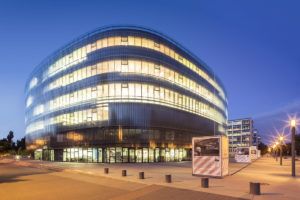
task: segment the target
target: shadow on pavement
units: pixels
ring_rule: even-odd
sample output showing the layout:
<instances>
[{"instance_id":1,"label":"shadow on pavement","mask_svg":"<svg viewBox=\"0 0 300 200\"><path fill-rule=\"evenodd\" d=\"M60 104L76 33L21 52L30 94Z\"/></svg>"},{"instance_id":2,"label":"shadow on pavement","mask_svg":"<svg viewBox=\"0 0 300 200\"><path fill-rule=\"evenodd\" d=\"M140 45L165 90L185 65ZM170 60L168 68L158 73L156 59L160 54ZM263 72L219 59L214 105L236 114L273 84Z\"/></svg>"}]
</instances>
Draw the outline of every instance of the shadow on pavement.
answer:
<instances>
[{"instance_id":1,"label":"shadow on pavement","mask_svg":"<svg viewBox=\"0 0 300 200\"><path fill-rule=\"evenodd\" d=\"M277 173L273 173L268 175L277 176L286 177L295 178L299 178L299 175L298 177L296 176L297 177L292 177L291 174L281 174Z\"/></svg>"},{"instance_id":2,"label":"shadow on pavement","mask_svg":"<svg viewBox=\"0 0 300 200\"><path fill-rule=\"evenodd\" d=\"M260 195L283 195L283 193L263 193Z\"/></svg>"},{"instance_id":3,"label":"shadow on pavement","mask_svg":"<svg viewBox=\"0 0 300 200\"><path fill-rule=\"evenodd\" d=\"M17 166L13 164L9 163L5 164L1 163L0 172L0 184L7 183L11 183L25 181L24 176L27 176L41 174L47 174L52 173L52 171L44 169L40 169L27 167L23 167ZM23 178L18 178L21 177Z\"/></svg>"}]
</instances>

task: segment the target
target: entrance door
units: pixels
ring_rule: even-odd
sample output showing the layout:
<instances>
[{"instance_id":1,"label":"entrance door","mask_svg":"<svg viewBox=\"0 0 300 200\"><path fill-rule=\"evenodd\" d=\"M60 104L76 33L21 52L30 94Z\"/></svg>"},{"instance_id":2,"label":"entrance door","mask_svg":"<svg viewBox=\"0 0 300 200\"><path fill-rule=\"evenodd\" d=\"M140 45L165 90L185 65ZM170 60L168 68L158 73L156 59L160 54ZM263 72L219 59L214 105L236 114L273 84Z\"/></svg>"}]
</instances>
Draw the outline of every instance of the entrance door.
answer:
<instances>
[{"instance_id":1,"label":"entrance door","mask_svg":"<svg viewBox=\"0 0 300 200\"><path fill-rule=\"evenodd\" d=\"M135 149L129 149L129 161L130 163L134 163L135 161Z\"/></svg>"},{"instance_id":2,"label":"entrance door","mask_svg":"<svg viewBox=\"0 0 300 200\"><path fill-rule=\"evenodd\" d=\"M102 148L98 148L98 162L102 163L103 162L102 157Z\"/></svg>"},{"instance_id":3,"label":"entrance door","mask_svg":"<svg viewBox=\"0 0 300 200\"><path fill-rule=\"evenodd\" d=\"M121 163L122 161L122 147L116 147L116 161L117 163Z\"/></svg>"},{"instance_id":4,"label":"entrance door","mask_svg":"<svg viewBox=\"0 0 300 200\"><path fill-rule=\"evenodd\" d=\"M128 161L128 148L123 148L123 155L122 153L123 159L123 163L127 163Z\"/></svg>"},{"instance_id":5,"label":"entrance door","mask_svg":"<svg viewBox=\"0 0 300 200\"><path fill-rule=\"evenodd\" d=\"M148 148L143 148L143 163L147 163L148 161Z\"/></svg>"},{"instance_id":6,"label":"entrance door","mask_svg":"<svg viewBox=\"0 0 300 200\"><path fill-rule=\"evenodd\" d=\"M91 163L93 159L93 152L91 148L88 148L88 162Z\"/></svg>"},{"instance_id":7,"label":"entrance door","mask_svg":"<svg viewBox=\"0 0 300 200\"><path fill-rule=\"evenodd\" d=\"M141 163L142 161L142 149L136 149L136 161L137 163Z\"/></svg>"},{"instance_id":8,"label":"entrance door","mask_svg":"<svg viewBox=\"0 0 300 200\"><path fill-rule=\"evenodd\" d=\"M109 162L111 163L115 163L116 162L115 159L116 152L114 147L110 148L109 149L109 158L110 156Z\"/></svg>"}]
</instances>

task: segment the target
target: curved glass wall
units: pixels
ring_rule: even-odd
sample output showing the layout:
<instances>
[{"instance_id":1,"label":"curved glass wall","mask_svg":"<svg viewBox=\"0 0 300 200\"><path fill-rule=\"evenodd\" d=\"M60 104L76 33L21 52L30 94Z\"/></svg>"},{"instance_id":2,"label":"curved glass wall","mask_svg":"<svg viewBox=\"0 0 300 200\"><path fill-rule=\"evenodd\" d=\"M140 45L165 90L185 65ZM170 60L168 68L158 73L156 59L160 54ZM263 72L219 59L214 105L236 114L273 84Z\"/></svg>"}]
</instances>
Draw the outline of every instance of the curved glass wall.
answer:
<instances>
[{"instance_id":1,"label":"curved glass wall","mask_svg":"<svg viewBox=\"0 0 300 200\"><path fill-rule=\"evenodd\" d=\"M41 158L49 160L95 162L139 162L178 161L189 158L192 136L225 134L227 117L227 101L226 94L221 83L215 74L189 52L172 40L156 32L141 28L120 26L100 29L81 37L62 48L43 61L34 71L28 81L25 88L26 98L26 136L27 148L35 150L37 158ZM135 135L134 139L130 134Z\"/></svg>"}]
</instances>

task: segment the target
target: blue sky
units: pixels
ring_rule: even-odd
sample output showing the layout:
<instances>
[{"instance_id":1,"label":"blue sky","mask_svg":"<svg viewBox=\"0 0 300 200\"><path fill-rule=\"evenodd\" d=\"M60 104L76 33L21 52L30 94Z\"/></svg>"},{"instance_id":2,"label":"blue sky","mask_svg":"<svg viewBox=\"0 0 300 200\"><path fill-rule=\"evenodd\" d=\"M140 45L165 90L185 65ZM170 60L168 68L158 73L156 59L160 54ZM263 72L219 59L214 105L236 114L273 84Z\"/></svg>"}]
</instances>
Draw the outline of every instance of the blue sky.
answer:
<instances>
[{"instance_id":1,"label":"blue sky","mask_svg":"<svg viewBox=\"0 0 300 200\"><path fill-rule=\"evenodd\" d=\"M2 0L0 4L0 91L2 92L0 100L0 138L5 137L10 130L14 130L17 138L24 136L24 84L30 72L44 58L54 51L74 38L97 27L113 24L130 24L146 26L162 32L182 44L210 66L222 80L227 90L229 103L229 119L248 117L254 117L255 125L264 137L266 143L269 139L269 135L274 133L274 129L280 130L288 114L292 115L300 111L300 49L300 22L299 1L254 0L250 1L230 0L186 1L133 1L129 0L125 1L54 1L30 0L26 1Z\"/></svg>"}]
</instances>

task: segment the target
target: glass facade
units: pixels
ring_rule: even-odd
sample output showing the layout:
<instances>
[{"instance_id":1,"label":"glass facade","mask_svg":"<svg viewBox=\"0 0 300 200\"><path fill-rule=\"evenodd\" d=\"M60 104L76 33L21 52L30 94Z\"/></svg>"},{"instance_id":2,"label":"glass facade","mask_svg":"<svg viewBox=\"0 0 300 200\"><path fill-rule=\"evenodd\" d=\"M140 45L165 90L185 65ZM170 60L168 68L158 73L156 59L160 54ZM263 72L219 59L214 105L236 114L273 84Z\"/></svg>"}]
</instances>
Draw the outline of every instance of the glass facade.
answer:
<instances>
[{"instance_id":1,"label":"glass facade","mask_svg":"<svg viewBox=\"0 0 300 200\"><path fill-rule=\"evenodd\" d=\"M186 160L190 158L191 138L195 136L226 134L227 110L227 102L226 93L219 79L208 66L176 42L162 34L149 29L131 26L112 26L97 29L74 40L48 57L34 69L26 84L25 91L25 102L26 106L25 115L27 148L35 150L37 159L78 162L107 162L111 163L132 162L165 162Z\"/></svg>"}]
</instances>

